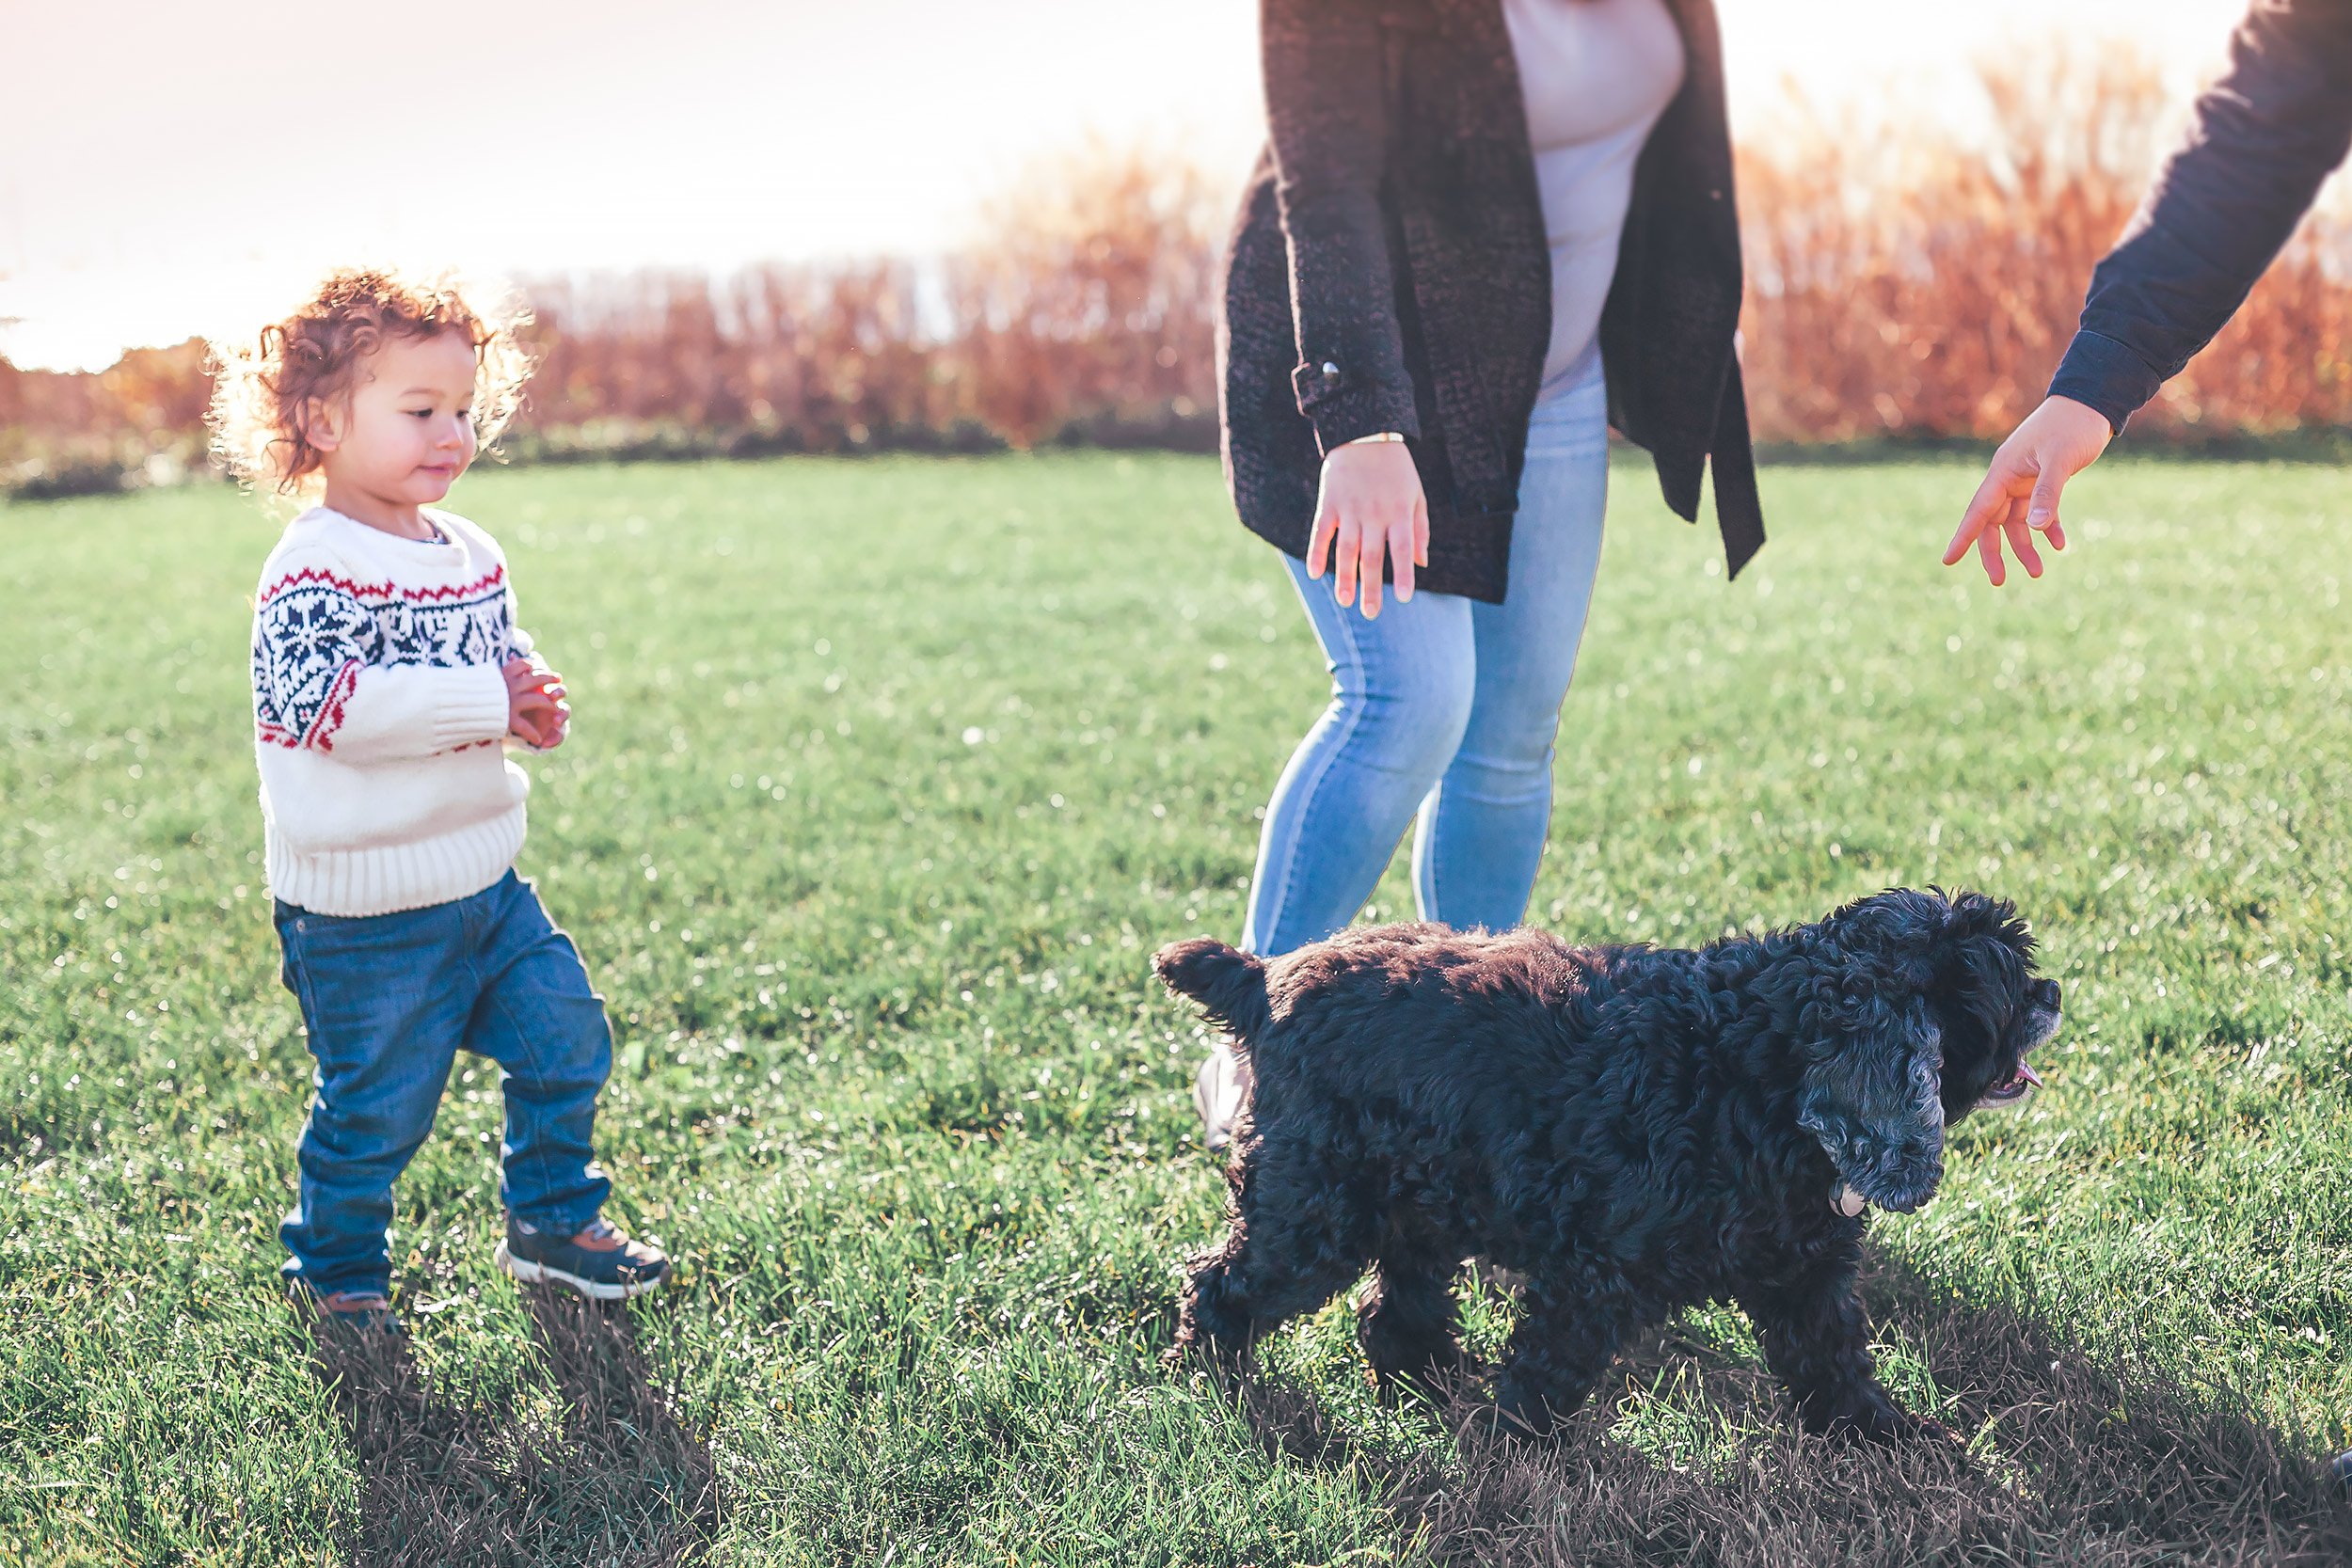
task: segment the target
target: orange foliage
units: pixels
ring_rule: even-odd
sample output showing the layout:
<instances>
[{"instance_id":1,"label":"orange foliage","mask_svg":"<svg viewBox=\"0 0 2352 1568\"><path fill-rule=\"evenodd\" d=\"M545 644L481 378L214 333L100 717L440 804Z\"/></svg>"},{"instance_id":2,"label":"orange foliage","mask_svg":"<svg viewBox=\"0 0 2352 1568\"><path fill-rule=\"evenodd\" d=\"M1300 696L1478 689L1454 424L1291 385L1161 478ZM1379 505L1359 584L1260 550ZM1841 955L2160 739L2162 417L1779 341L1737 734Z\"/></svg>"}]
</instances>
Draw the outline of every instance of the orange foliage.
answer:
<instances>
[{"instance_id":1,"label":"orange foliage","mask_svg":"<svg viewBox=\"0 0 2352 1568\"><path fill-rule=\"evenodd\" d=\"M1097 145L1033 169L981 207L971 241L932 267L885 259L839 266L762 264L725 276L654 271L526 284L540 369L510 442L523 457L1029 444L1057 440L1214 444L1214 283L1232 196L1178 155ZM1992 135L1973 140L1915 123L1799 123L1743 149L1740 187L1750 279L1742 345L1758 437L1782 442L2000 436L2038 400L2073 328L2090 272L2123 227L2148 180L2167 103L2154 69L2125 47L1982 71ZM2344 279L2344 226L2313 220L2220 337L2134 426L2138 434L2193 436L2352 425L2352 292ZM154 451L192 455L200 447L200 346L139 352L95 377L0 371L0 481L40 461L136 467Z\"/></svg>"},{"instance_id":2,"label":"orange foliage","mask_svg":"<svg viewBox=\"0 0 2352 1568\"><path fill-rule=\"evenodd\" d=\"M761 265L719 277L694 273L641 273L584 280L540 282L526 289L538 323L529 339L541 359L521 426L541 431L597 424L669 424L702 430L789 434L794 443L817 450L860 447L944 427L958 411L936 372L937 350L918 324L919 278L908 263L884 261L829 270Z\"/></svg>"},{"instance_id":3,"label":"orange foliage","mask_svg":"<svg viewBox=\"0 0 2352 1568\"><path fill-rule=\"evenodd\" d=\"M1743 361L1758 438L1792 442L1877 437L2001 436L2039 402L2072 333L2092 268L2121 234L2150 178L2167 100L2153 65L2125 48L2055 60L2028 58L1979 68L1994 134L1987 145L1907 126L1896 137L1864 123L1804 124L1741 153L1740 176L1749 293L1743 314ZM2327 264L2341 233L2314 219L2273 267L2232 324L2135 424L2135 433L2215 434L2352 424L2352 293Z\"/></svg>"},{"instance_id":4,"label":"orange foliage","mask_svg":"<svg viewBox=\"0 0 2352 1568\"><path fill-rule=\"evenodd\" d=\"M1039 166L985 207L977 239L948 263L951 372L970 412L1016 444L1027 445L1084 419L1140 425L1198 420L1215 410L1213 285L1228 201L1191 163L1135 150L1116 150L1097 143L1067 160Z\"/></svg>"}]
</instances>

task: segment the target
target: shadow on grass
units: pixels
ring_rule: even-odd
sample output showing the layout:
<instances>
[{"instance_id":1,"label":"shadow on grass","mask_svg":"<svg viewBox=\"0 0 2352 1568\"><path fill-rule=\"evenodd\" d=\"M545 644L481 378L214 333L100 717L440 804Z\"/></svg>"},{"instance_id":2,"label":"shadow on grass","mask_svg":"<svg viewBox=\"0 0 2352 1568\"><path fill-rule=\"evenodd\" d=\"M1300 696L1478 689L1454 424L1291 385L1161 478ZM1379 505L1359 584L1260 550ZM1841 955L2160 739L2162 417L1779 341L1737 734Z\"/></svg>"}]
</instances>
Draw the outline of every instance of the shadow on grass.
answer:
<instances>
[{"instance_id":1,"label":"shadow on grass","mask_svg":"<svg viewBox=\"0 0 2352 1568\"><path fill-rule=\"evenodd\" d=\"M2146 1564L2311 1565L2352 1562L2352 1512L2319 1460L2228 1389L2190 1388L2070 1349L2046 1326L2006 1308L1977 1307L1883 1259L1865 1282L1875 1323L1920 1350L1948 1402L1935 1413L1970 1441L1969 1449L1859 1449L1797 1434L1783 1419L1778 1386L1761 1369L1669 1330L1622 1361L1611 1387L1650 1386L1679 1374L1694 1379L1729 1430L1677 1443L1685 1462L1668 1465L1611 1434L1618 1411L1588 1408L1554 1449L1536 1451L1496 1439L1473 1390L1460 1390L1442 1410L1461 1440L1403 1460L1363 1450L1330 1413L1299 1389L1244 1381L1240 1407L1266 1449L1308 1463L1356 1463L1380 1475L1403 1535L1438 1562L1538 1568L1702 1563L1725 1568L1813 1564L2047 1563L2109 1568Z\"/></svg>"},{"instance_id":2,"label":"shadow on grass","mask_svg":"<svg viewBox=\"0 0 2352 1568\"><path fill-rule=\"evenodd\" d=\"M681 1426L661 1391L653 1386L629 1312L544 1289L525 1292L534 1345L549 1379L551 1401L504 1408L434 1386L416 1365L405 1341L372 1347L321 1340L313 1360L346 1430L362 1488L357 1515L343 1534L352 1563L594 1563L657 1568L699 1560L719 1515L715 1469L707 1448Z\"/></svg>"}]
</instances>

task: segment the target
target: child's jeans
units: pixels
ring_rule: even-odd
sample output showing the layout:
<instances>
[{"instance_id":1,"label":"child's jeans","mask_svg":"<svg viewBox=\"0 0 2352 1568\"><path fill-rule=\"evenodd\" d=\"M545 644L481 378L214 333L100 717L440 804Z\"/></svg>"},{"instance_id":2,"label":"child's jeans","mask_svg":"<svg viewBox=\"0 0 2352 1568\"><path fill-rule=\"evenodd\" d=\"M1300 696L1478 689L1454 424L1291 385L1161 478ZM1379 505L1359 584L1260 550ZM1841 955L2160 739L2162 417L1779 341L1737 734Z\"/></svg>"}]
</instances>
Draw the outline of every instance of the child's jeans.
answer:
<instances>
[{"instance_id":1,"label":"child's jeans","mask_svg":"<svg viewBox=\"0 0 2352 1568\"><path fill-rule=\"evenodd\" d=\"M391 1187L433 1125L455 1053L461 1048L493 1059L504 1069L505 1122L501 1195L506 1208L543 1231L569 1237L596 1217L610 1186L590 1160L596 1098L611 1069L611 1030L572 942L552 925L532 887L511 870L498 883L469 898L369 918L325 916L279 902L276 921L284 955L283 981L298 999L315 1062L316 1098L298 1146L299 1200L279 1229L291 1256L284 1272L322 1294L389 1290Z\"/></svg>"}]
</instances>

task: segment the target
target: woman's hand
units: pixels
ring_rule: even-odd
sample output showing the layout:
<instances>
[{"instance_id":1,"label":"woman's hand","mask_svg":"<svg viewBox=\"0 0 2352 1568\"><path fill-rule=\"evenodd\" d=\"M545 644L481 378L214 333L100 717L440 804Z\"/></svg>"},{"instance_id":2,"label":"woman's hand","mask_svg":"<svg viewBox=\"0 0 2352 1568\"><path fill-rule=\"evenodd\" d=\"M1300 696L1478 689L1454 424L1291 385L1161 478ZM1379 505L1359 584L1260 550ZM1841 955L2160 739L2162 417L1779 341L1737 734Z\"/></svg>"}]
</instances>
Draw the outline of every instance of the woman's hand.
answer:
<instances>
[{"instance_id":1,"label":"woman's hand","mask_svg":"<svg viewBox=\"0 0 2352 1568\"><path fill-rule=\"evenodd\" d=\"M1978 551L1990 582L1997 588L2005 582L2004 536L2031 578L2039 578L2043 566L2031 536L2042 531L2055 551L2066 547L2058 507L2063 485L2102 453L2114 434L2105 416L2073 399L2053 395L2028 416L1998 449L1943 559L1947 566L1957 563L1973 546Z\"/></svg>"},{"instance_id":2,"label":"woman's hand","mask_svg":"<svg viewBox=\"0 0 2352 1568\"><path fill-rule=\"evenodd\" d=\"M1429 525L1424 493L1416 465L1405 442L1353 442L1334 448L1323 461L1316 514L1306 556L1309 578L1320 578L1330 546L1337 602L1343 608L1360 596L1362 612L1368 620L1377 617L1381 608L1384 560L1393 562L1394 597L1400 604L1412 598L1414 567L1427 565Z\"/></svg>"}]
</instances>

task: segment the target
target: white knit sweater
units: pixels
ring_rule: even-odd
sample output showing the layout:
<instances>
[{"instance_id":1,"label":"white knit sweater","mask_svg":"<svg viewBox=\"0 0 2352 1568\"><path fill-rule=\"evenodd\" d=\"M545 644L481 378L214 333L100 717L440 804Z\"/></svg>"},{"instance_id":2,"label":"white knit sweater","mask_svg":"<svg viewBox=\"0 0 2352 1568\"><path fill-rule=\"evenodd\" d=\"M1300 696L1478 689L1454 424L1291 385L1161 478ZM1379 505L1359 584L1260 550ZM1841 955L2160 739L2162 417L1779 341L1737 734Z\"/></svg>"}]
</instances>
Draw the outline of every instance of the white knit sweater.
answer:
<instances>
[{"instance_id":1,"label":"white knit sweater","mask_svg":"<svg viewBox=\"0 0 2352 1568\"><path fill-rule=\"evenodd\" d=\"M393 912L462 898L493 885L511 865L524 840L527 776L503 754L509 710L502 663L531 648L516 624L502 552L485 532L453 514L428 513L444 540L405 540L320 506L291 523L263 568L256 599L251 669L268 882L276 897L316 913L353 916Z\"/></svg>"}]
</instances>

